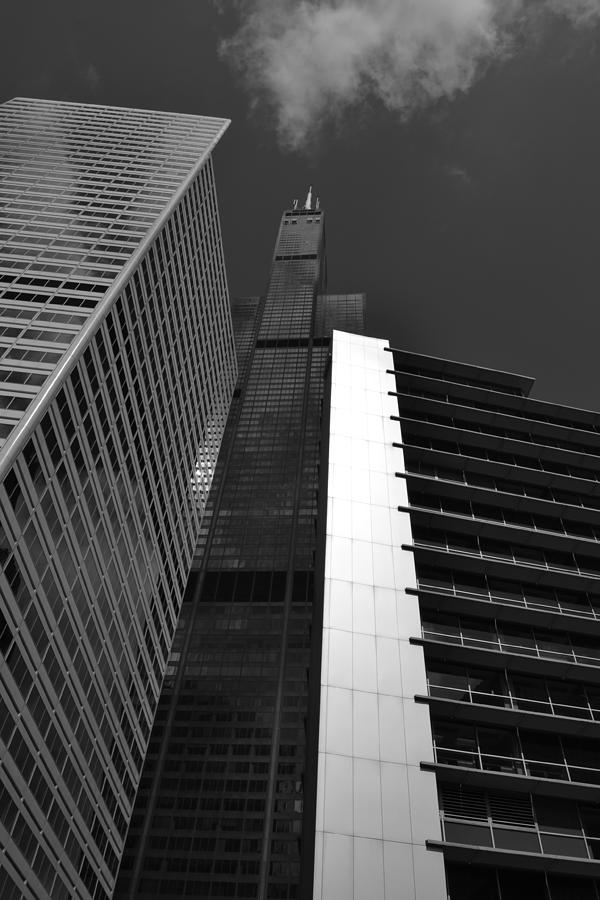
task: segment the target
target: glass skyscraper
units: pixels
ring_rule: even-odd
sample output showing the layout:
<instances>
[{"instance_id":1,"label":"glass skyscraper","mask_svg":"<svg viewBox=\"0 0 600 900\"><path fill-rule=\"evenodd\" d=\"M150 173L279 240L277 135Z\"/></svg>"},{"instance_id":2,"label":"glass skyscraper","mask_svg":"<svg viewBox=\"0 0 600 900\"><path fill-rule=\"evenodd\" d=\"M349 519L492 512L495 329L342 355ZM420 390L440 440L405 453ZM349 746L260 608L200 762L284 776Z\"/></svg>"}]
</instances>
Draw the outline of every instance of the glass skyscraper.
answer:
<instances>
[{"instance_id":1,"label":"glass skyscraper","mask_svg":"<svg viewBox=\"0 0 600 900\"><path fill-rule=\"evenodd\" d=\"M289 898L300 896L301 883L312 884L312 856L302 851L314 842L314 751L317 728L318 679L312 686L308 676L313 654L314 610L322 604L316 552L323 409L333 327L364 330L364 295L326 295L324 216L308 196L306 205L287 210L281 218L266 297L241 299L234 306L240 374L193 570L187 587L115 896L119 898L161 896Z\"/></svg>"},{"instance_id":2,"label":"glass skyscraper","mask_svg":"<svg viewBox=\"0 0 600 900\"><path fill-rule=\"evenodd\" d=\"M0 107L0 483L0 758L1 898L105 900L111 897L174 631L235 382L236 368L214 181L210 153L228 124L226 120L17 98Z\"/></svg>"}]
</instances>

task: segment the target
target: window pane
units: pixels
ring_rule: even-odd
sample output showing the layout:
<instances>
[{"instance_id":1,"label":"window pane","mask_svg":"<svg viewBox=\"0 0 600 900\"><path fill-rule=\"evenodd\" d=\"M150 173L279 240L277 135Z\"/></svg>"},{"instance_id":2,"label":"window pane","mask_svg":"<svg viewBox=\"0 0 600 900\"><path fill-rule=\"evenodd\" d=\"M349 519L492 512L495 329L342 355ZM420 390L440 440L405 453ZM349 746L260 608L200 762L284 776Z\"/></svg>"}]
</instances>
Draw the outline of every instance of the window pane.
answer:
<instances>
[{"instance_id":1,"label":"window pane","mask_svg":"<svg viewBox=\"0 0 600 900\"><path fill-rule=\"evenodd\" d=\"M445 821L445 840L450 842L480 846L492 847L492 843L490 829L485 825L474 825Z\"/></svg>"}]
</instances>

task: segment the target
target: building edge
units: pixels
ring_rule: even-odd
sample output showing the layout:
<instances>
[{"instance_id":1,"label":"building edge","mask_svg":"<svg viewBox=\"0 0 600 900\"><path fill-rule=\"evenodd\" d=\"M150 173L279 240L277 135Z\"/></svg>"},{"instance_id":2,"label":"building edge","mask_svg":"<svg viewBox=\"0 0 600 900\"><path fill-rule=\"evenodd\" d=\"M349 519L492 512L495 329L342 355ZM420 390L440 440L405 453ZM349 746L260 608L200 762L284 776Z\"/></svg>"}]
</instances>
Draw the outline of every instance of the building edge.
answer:
<instances>
[{"instance_id":1,"label":"building edge","mask_svg":"<svg viewBox=\"0 0 600 900\"><path fill-rule=\"evenodd\" d=\"M0 482L4 479L40 422L50 402L54 400L65 380L72 371L110 311L118 297L129 281L160 232L194 180L210 158L213 150L231 123L231 120L212 117L193 116L194 119L212 118L214 122L221 122L221 126L202 154L147 232L130 258L107 291L97 308L88 319L38 393L0 451ZM84 104L71 103L72 107ZM112 107L100 106L106 110ZM26 100L31 98L14 97Z\"/></svg>"}]
</instances>

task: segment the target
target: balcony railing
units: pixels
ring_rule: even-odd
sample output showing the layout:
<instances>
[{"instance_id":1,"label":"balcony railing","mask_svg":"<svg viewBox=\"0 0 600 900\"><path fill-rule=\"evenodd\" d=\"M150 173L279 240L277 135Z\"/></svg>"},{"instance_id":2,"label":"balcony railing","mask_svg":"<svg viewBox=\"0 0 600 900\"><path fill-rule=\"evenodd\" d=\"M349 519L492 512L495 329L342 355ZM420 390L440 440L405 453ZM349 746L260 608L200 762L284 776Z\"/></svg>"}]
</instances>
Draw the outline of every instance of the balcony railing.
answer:
<instances>
[{"instance_id":1,"label":"balcony railing","mask_svg":"<svg viewBox=\"0 0 600 900\"><path fill-rule=\"evenodd\" d=\"M425 578L418 578L418 588L425 591L452 596L457 598L510 606L515 606L538 612L545 612L568 616L572 616L600 621L600 607L586 606L569 602L561 602L560 598L554 599L531 598L524 595L510 594L501 594L490 591L479 591L475 589L461 590L451 586L429 581Z\"/></svg>"},{"instance_id":2,"label":"balcony railing","mask_svg":"<svg viewBox=\"0 0 600 900\"><path fill-rule=\"evenodd\" d=\"M572 765L567 762L561 763L556 763L543 760L532 760L522 756L511 757L495 754L484 753L479 749L472 751L468 751L445 747L434 746L436 762L442 764L477 770L526 776L534 778L540 778L566 781L579 784L600 784L600 768L592 768Z\"/></svg>"},{"instance_id":3,"label":"balcony railing","mask_svg":"<svg viewBox=\"0 0 600 900\"><path fill-rule=\"evenodd\" d=\"M556 558L556 552L548 550L539 550L539 557L534 557L527 553L528 547L523 545L508 546L496 549L481 548L477 546L461 545L436 538L426 538L419 536L413 536L413 546L415 550L436 551L450 556L454 554L492 562L503 563L513 566L575 576L589 577L595 579L600 578L600 562L594 558L578 558L576 554L563 554L572 558L568 561Z\"/></svg>"},{"instance_id":4,"label":"balcony railing","mask_svg":"<svg viewBox=\"0 0 600 900\"><path fill-rule=\"evenodd\" d=\"M429 696L433 698L481 705L494 706L519 711L539 713L551 716L573 718L600 722L600 709L593 707L589 702L585 706L561 703L554 701L549 697L545 699L535 699L519 697L512 694L496 693L474 690L470 687L455 688L429 681Z\"/></svg>"},{"instance_id":5,"label":"balcony railing","mask_svg":"<svg viewBox=\"0 0 600 900\"><path fill-rule=\"evenodd\" d=\"M502 850L512 850L523 852L591 860L600 860L600 838L588 836L585 832L580 831L565 833L558 831L549 832L535 827L511 826L490 821L458 819L442 815L442 825L444 840L449 842Z\"/></svg>"},{"instance_id":6,"label":"balcony railing","mask_svg":"<svg viewBox=\"0 0 600 900\"><path fill-rule=\"evenodd\" d=\"M542 648L536 643L531 642L527 645L512 642L504 639L499 634L495 639L491 636L484 638L466 637L461 633L439 630L429 627L422 627L422 635L424 639L438 641L468 648L475 648L495 652L525 655L542 659L596 667L600 667L600 650L594 655L589 655L585 651L563 645L558 645L554 648Z\"/></svg>"}]
</instances>

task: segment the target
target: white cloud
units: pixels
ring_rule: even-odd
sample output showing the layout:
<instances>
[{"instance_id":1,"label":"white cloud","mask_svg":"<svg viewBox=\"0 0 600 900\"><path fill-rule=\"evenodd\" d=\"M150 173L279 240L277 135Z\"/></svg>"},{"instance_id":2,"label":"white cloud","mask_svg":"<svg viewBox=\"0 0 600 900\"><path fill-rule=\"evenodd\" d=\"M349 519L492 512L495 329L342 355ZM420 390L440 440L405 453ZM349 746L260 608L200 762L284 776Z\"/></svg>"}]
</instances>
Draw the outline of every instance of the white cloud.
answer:
<instances>
[{"instance_id":1,"label":"white cloud","mask_svg":"<svg viewBox=\"0 0 600 900\"><path fill-rule=\"evenodd\" d=\"M577 26L586 26L594 24L600 20L600 0L546 0L548 7L553 13L564 16L573 24Z\"/></svg>"},{"instance_id":2,"label":"white cloud","mask_svg":"<svg viewBox=\"0 0 600 900\"><path fill-rule=\"evenodd\" d=\"M223 45L224 53L241 70L255 102L266 97L274 110L280 139L290 147L304 143L325 119L335 117L368 98L376 98L388 108L406 116L428 104L467 91L487 64L510 51L512 36L527 15L527 0L241 0L239 7L243 21L237 33ZM535 8L562 15L577 25L587 25L600 20L600 0L539 0Z\"/></svg>"}]
</instances>

